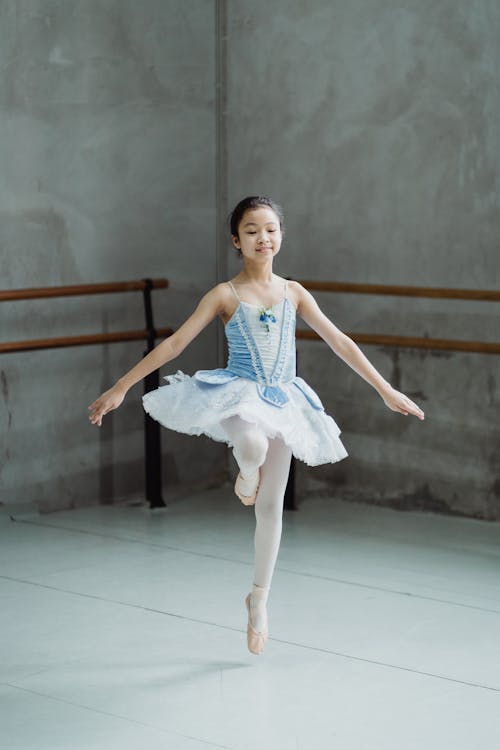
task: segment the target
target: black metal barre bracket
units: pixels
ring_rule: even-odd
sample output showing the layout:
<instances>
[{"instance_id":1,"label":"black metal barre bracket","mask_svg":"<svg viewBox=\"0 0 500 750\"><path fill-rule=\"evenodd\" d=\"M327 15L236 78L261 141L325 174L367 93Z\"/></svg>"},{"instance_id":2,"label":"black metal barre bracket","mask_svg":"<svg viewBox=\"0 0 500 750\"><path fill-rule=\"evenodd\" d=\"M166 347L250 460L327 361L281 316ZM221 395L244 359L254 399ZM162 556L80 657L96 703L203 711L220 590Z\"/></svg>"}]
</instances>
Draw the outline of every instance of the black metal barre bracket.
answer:
<instances>
[{"instance_id":1,"label":"black metal barre bracket","mask_svg":"<svg viewBox=\"0 0 500 750\"><path fill-rule=\"evenodd\" d=\"M145 425L145 474L146 498L151 508L167 507L162 497L161 452L161 425L146 412L144 413ZM143 296L147 336L147 347L142 357L146 356L154 349L157 333L154 324L151 296L152 284L152 279L143 279L144 283ZM159 370L157 369L144 378L144 395L148 392L159 388Z\"/></svg>"},{"instance_id":2,"label":"black metal barre bracket","mask_svg":"<svg viewBox=\"0 0 500 750\"><path fill-rule=\"evenodd\" d=\"M296 485L295 481L296 461L295 457L292 454L289 473L284 496L284 504L283 506L285 510L299 510L295 502L295 491ZM296 351L296 369L298 366L298 354ZM292 277L288 276L287 275L286 280L292 280Z\"/></svg>"},{"instance_id":3,"label":"black metal barre bracket","mask_svg":"<svg viewBox=\"0 0 500 750\"><path fill-rule=\"evenodd\" d=\"M296 459L292 454L291 460L289 474L285 491L284 500L284 509L294 511L298 510L295 500L295 496L296 484L295 480L296 476ZM298 356L296 353L297 361L298 365Z\"/></svg>"}]
</instances>

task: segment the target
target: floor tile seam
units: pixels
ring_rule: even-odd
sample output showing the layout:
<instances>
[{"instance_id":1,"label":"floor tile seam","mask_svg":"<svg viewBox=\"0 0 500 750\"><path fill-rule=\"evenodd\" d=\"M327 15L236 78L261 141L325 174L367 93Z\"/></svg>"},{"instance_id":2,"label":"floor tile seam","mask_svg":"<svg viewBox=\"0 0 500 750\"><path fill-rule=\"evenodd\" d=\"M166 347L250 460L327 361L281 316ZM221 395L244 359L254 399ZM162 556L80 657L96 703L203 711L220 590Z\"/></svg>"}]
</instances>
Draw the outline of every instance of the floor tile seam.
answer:
<instances>
[{"instance_id":1,"label":"floor tile seam","mask_svg":"<svg viewBox=\"0 0 500 750\"><path fill-rule=\"evenodd\" d=\"M49 671L54 667L48 666L33 672L26 674L24 674L16 679L29 679L40 675ZM9 685L11 684L7 681L0 679L0 687L3 685Z\"/></svg>"},{"instance_id":2,"label":"floor tile seam","mask_svg":"<svg viewBox=\"0 0 500 750\"><path fill-rule=\"evenodd\" d=\"M43 528L48 528L54 530L89 536L94 536L99 538L141 545L151 547L158 547L164 549L172 549L178 551L184 551L180 548L159 543L136 538L101 532L93 529L81 529L43 522L21 519L13 519L14 522L21 524Z\"/></svg>"},{"instance_id":3,"label":"floor tile seam","mask_svg":"<svg viewBox=\"0 0 500 750\"><path fill-rule=\"evenodd\" d=\"M105 604L110 604L135 609L142 611L183 620L197 624L201 624L230 630L242 633L241 629L226 625L210 621L203 620L199 618L190 617L185 615L131 602L128 602L100 596L52 586L46 584L19 579L7 579L23 584L43 588L60 593L101 602ZM0 579L4 579L8 577L0 575Z\"/></svg>"},{"instance_id":4,"label":"floor tile seam","mask_svg":"<svg viewBox=\"0 0 500 750\"><path fill-rule=\"evenodd\" d=\"M494 692L500 692L500 687L496 687L445 676L390 663L346 653L333 651L334 650L299 643L269 636L268 640L274 642L316 652L324 653L353 661L357 661L382 667L392 669L408 672L414 674L470 687L482 689Z\"/></svg>"},{"instance_id":5,"label":"floor tile seam","mask_svg":"<svg viewBox=\"0 0 500 750\"><path fill-rule=\"evenodd\" d=\"M57 696L52 695L21 686L11 682L2 683L15 690L21 691L81 709L137 725L164 734L179 736L184 738L202 743L207 746L218 748L222 750L235 750L233 748L179 732L154 725L129 717L111 712L81 703L73 701Z\"/></svg>"},{"instance_id":6,"label":"floor tile seam","mask_svg":"<svg viewBox=\"0 0 500 750\"><path fill-rule=\"evenodd\" d=\"M25 585L46 589L60 593L97 601L107 604L112 604L161 614L184 619L191 619L184 616L131 602L122 601L93 594L54 586L36 581L32 581L25 579L18 579L0 575L0 580L7 580ZM192 620L196 622L197 620Z\"/></svg>"},{"instance_id":7,"label":"floor tile seam","mask_svg":"<svg viewBox=\"0 0 500 750\"><path fill-rule=\"evenodd\" d=\"M31 525L65 531L72 533L81 534L127 543L164 550L168 550L198 557L203 557L231 562L235 562L243 564L251 564L234 558L225 557L211 553L197 551L176 546L129 537L119 536L96 531L76 529L54 525L22 520L18 523L25 523Z\"/></svg>"},{"instance_id":8,"label":"floor tile seam","mask_svg":"<svg viewBox=\"0 0 500 750\"><path fill-rule=\"evenodd\" d=\"M387 588L345 579L341 579L288 569L276 565L276 572L285 573L295 576L310 578L317 580L322 580L334 583L338 583L348 587L362 588L372 591L377 591L399 597L405 597L438 603L475 611L493 614L500 615L500 610L477 606L460 602L394 589ZM7 580L12 582L43 587L58 591L82 595L87 596L78 592L64 589L46 584L37 580L23 579L12 576L7 576L0 573L0 580ZM236 558L231 558L214 555L204 555L201 553L191 553L221 561L233 563L249 567L253 567L253 562L243 561ZM96 597L105 601L109 601L101 597Z\"/></svg>"},{"instance_id":9,"label":"floor tile seam","mask_svg":"<svg viewBox=\"0 0 500 750\"><path fill-rule=\"evenodd\" d=\"M270 636L268 641L318 653L323 653L350 661L355 661L387 669L403 671L408 673L444 681L450 683L495 692L500 692L500 688L450 677L413 668L369 658L300 643ZM95 710L100 713L133 722L162 731L168 731L131 719L89 707L82 704L73 703L56 697L36 692L10 682L3 682L2 685L38 694L51 699L58 700L89 710ZM245 630L234 627L173 614L150 608L138 607L142 609L167 616L177 617L196 624L200 624L244 634ZM199 741L206 741L198 738L193 738ZM127 605L136 607L139 605ZM28 679L27 676L21 679ZM224 747L218 745L214 747Z\"/></svg>"},{"instance_id":10,"label":"floor tile seam","mask_svg":"<svg viewBox=\"0 0 500 750\"><path fill-rule=\"evenodd\" d=\"M380 591L385 593L414 598L426 601L430 601L443 604L448 604L457 607L471 609L494 614L500 614L500 609L492 609L441 598L395 589L391 589L370 584L325 576L319 574L296 571L276 565L276 571L283 572L299 576L338 583L348 586L363 588L375 591Z\"/></svg>"}]
</instances>

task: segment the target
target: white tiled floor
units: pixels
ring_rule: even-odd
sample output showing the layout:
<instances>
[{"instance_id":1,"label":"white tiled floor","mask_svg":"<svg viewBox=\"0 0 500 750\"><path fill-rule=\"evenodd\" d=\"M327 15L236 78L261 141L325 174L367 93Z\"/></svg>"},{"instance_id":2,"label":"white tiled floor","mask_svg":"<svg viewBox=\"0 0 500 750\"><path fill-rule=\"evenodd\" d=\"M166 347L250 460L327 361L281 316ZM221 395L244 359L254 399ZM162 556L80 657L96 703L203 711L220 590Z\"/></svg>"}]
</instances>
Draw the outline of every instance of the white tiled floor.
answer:
<instances>
[{"instance_id":1,"label":"white tiled floor","mask_svg":"<svg viewBox=\"0 0 500 750\"><path fill-rule=\"evenodd\" d=\"M322 498L304 500L298 512L285 512L282 541L269 602L270 639L262 656L247 652L245 596L252 583L254 510L241 505L227 486L175 502L165 510L152 512L144 507L105 507L0 520L1 637L0 642L0 749L5 750L133 750L227 748L234 750L457 750L498 750L500 743L500 524L417 513L405 513Z\"/></svg>"}]
</instances>

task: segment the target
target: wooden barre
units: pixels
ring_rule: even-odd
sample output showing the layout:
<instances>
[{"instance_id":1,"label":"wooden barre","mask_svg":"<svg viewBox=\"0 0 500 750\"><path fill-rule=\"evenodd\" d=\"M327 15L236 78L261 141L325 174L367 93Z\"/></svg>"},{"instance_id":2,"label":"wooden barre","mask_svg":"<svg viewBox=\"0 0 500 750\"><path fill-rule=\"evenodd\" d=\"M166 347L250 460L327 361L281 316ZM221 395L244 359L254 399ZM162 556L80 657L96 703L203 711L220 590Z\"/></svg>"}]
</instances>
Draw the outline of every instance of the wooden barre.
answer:
<instances>
[{"instance_id":1,"label":"wooden barre","mask_svg":"<svg viewBox=\"0 0 500 750\"><path fill-rule=\"evenodd\" d=\"M309 280L298 280L304 287L310 290L322 291L403 296L414 297L463 299L490 301L500 301L500 290L479 290L404 286ZM0 301L16 300L77 295L135 291L145 289L145 280L135 281L36 288L0 291ZM152 283L152 289L166 288L170 285L168 279L154 279Z\"/></svg>"},{"instance_id":2,"label":"wooden barre","mask_svg":"<svg viewBox=\"0 0 500 750\"><path fill-rule=\"evenodd\" d=\"M115 282L52 287L32 288L0 291L0 302L5 301L34 299L38 298L59 297L135 291L143 291L146 286L146 280L136 280L138 281ZM169 281L165 278L151 280L151 288L156 289L169 287Z\"/></svg>"},{"instance_id":3,"label":"wooden barre","mask_svg":"<svg viewBox=\"0 0 500 750\"><path fill-rule=\"evenodd\" d=\"M487 342L467 341L414 337L407 337L379 334L369 334L346 332L346 334L356 342L366 344L440 350L474 352L489 354L500 354L500 344ZM145 339L148 335L147 331L143 330L53 338L19 341L0 343L0 354L51 348L59 348ZM297 329L296 334L297 339L324 341L316 332L309 330ZM163 337L170 336L173 332L173 328L156 328L157 337Z\"/></svg>"},{"instance_id":4,"label":"wooden barre","mask_svg":"<svg viewBox=\"0 0 500 750\"><path fill-rule=\"evenodd\" d=\"M500 301L500 290L483 290L403 286L395 285L367 284L345 282L302 280L296 280L308 290L384 295L391 295L413 297L438 298L446 298L491 301Z\"/></svg>"},{"instance_id":5,"label":"wooden barre","mask_svg":"<svg viewBox=\"0 0 500 750\"><path fill-rule=\"evenodd\" d=\"M466 341L417 337L407 337L379 334L350 333L345 333L356 342L374 345L394 346L427 349L473 352L489 354L500 354L500 344L496 343L472 341ZM324 341L316 332L309 330L297 329L296 334L297 338L308 340Z\"/></svg>"},{"instance_id":6,"label":"wooden barre","mask_svg":"<svg viewBox=\"0 0 500 750\"><path fill-rule=\"evenodd\" d=\"M148 330L133 330L129 331L64 337L19 341L0 343L0 353L7 353L54 348L61 348L73 346L82 346L101 343L109 343L144 339L148 338ZM170 336L173 332L173 328L156 328L155 330L157 337L164 336Z\"/></svg>"}]
</instances>

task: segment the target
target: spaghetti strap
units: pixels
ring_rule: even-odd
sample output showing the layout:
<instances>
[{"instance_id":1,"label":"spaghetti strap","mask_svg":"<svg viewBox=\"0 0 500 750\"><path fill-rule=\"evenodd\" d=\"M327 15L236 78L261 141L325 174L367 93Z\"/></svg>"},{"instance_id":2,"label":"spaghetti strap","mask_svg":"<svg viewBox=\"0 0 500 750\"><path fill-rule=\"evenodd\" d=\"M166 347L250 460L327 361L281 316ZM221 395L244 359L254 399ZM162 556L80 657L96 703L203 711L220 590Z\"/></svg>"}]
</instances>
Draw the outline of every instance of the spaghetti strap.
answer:
<instances>
[{"instance_id":1,"label":"spaghetti strap","mask_svg":"<svg viewBox=\"0 0 500 750\"><path fill-rule=\"evenodd\" d=\"M284 282L284 299L287 299L287 279L285 279Z\"/></svg>"},{"instance_id":2,"label":"spaghetti strap","mask_svg":"<svg viewBox=\"0 0 500 750\"><path fill-rule=\"evenodd\" d=\"M229 284L231 289L233 292L235 296L239 303L241 301L231 281L226 282Z\"/></svg>"}]
</instances>

